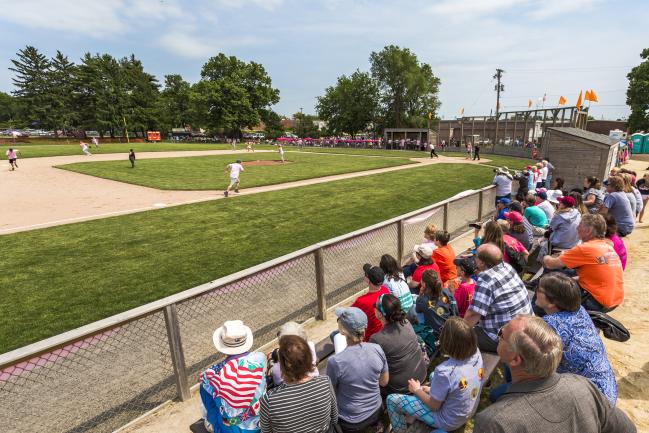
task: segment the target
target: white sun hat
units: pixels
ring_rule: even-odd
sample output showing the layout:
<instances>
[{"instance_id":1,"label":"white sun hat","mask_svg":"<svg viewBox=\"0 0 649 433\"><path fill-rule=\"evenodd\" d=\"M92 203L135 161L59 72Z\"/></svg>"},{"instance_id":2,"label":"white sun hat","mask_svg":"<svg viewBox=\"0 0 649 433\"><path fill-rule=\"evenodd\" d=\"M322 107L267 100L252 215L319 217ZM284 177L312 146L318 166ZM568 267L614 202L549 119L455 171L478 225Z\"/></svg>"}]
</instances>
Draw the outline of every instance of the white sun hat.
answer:
<instances>
[{"instance_id":1,"label":"white sun hat","mask_svg":"<svg viewBox=\"0 0 649 433\"><path fill-rule=\"evenodd\" d=\"M251 329L243 324L241 320L225 321L223 325L217 329L216 329L213 335L213 342L217 350L222 353L228 355L238 355L246 352L252 347L253 341L253 335Z\"/></svg>"}]
</instances>

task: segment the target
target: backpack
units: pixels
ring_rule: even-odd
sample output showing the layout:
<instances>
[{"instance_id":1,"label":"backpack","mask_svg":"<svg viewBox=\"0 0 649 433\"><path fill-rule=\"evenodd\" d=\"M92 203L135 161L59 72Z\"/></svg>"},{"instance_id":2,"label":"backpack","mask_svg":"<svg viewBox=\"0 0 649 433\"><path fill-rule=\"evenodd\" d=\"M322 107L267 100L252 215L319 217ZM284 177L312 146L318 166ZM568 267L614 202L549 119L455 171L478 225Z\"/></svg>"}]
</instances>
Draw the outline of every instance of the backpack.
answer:
<instances>
[{"instance_id":1,"label":"backpack","mask_svg":"<svg viewBox=\"0 0 649 433\"><path fill-rule=\"evenodd\" d=\"M518 274L522 273L527 263L523 254L515 250L509 245L505 242L505 252L509 259L509 263L512 267Z\"/></svg>"},{"instance_id":2,"label":"backpack","mask_svg":"<svg viewBox=\"0 0 649 433\"><path fill-rule=\"evenodd\" d=\"M626 327L621 323L607 314L602 312L588 310L588 313L596 328L601 329L606 338L621 342L627 341L630 337L630 333Z\"/></svg>"}]
</instances>

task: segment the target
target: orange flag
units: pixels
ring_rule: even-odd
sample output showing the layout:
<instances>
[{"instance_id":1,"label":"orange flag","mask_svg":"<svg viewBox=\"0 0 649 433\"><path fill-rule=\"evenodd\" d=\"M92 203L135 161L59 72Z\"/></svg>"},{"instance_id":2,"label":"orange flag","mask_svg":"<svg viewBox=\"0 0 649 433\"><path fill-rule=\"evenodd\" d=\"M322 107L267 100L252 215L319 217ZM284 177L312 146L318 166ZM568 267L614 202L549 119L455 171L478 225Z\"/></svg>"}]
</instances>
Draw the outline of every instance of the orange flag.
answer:
<instances>
[{"instance_id":1,"label":"orange flag","mask_svg":"<svg viewBox=\"0 0 649 433\"><path fill-rule=\"evenodd\" d=\"M565 105L565 104L567 101L565 97L564 96L560 96L559 100L558 105Z\"/></svg>"},{"instance_id":2,"label":"orange flag","mask_svg":"<svg viewBox=\"0 0 649 433\"><path fill-rule=\"evenodd\" d=\"M531 107L533 103L531 99L529 99L528 102L528 108L532 108Z\"/></svg>"},{"instance_id":3,"label":"orange flag","mask_svg":"<svg viewBox=\"0 0 649 433\"><path fill-rule=\"evenodd\" d=\"M578 109L580 109L582 105L582 92L580 89L580 93L577 101L575 107Z\"/></svg>"},{"instance_id":4,"label":"orange flag","mask_svg":"<svg viewBox=\"0 0 649 433\"><path fill-rule=\"evenodd\" d=\"M590 93L591 98L590 101L593 102L598 102L598 98L595 92L591 88Z\"/></svg>"},{"instance_id":5,"label":"orange flag","mask_svg":"<svg viewBox=\"0 0 649 433\"><path fill-rule=\"evenodd\" d=\"M591 95L590 90L586 90L585 94L584 95L584 100L587 101L591 101Z\"/></svg>"}]
</instances>

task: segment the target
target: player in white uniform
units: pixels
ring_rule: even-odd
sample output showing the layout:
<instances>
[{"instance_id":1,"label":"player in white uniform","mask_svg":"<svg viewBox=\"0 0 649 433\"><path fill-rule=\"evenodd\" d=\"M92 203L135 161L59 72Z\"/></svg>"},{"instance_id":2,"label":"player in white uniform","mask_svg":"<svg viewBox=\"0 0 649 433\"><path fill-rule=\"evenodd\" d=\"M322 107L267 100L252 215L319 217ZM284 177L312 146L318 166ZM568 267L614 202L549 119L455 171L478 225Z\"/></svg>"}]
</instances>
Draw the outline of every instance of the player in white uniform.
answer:
<instances>
[{"instance_id":1,"label":"player in white uniform","mask_svg":"<svg viewBox=\"0 0 649 433\"><path fill-rule=\"evenodd\" d=\"M241 160L238 160L234 163L228 164L225 169L226 173L229 169L230 175L230 184L224 192L224 196L228 197L230 190L234 189L234 193L238 193L239 186L240 182L239 177L241 171L245 171L241 163Z\"/></svg>"},{"instance_id":2,"label":"player in white uniform","mask_svg":"<svg viewBox=\"0 0 649 433\"><path fill-rule=\"evenodd\" d=\"M97 138L96 137L92 137L91 144L92 142L92 144L95 148L99 148L99 143Z\"/></svg>"},{"instance_id":3,"label":"player in white uniform","mask_svg":"<svg viewBox=\"0 0 649 433\"><path fill-rule=\"evenodd\" d=\"M90 153L88 144L82 141L80 141L80 144L79 144L83 153L87 156L92 156L92 154Z\"/></svg>"},{"instance_id":4,"label":"player in white uniform","mask_svg":"<svg viewBox=\"0 0 649 433\"><path fill-rule=\"evenodd\" d=\"M284 156L284 151L283 146L280 142L278 145L278 150L282 163L286 162L285 161Z\"/></svg>"}]
</instances>

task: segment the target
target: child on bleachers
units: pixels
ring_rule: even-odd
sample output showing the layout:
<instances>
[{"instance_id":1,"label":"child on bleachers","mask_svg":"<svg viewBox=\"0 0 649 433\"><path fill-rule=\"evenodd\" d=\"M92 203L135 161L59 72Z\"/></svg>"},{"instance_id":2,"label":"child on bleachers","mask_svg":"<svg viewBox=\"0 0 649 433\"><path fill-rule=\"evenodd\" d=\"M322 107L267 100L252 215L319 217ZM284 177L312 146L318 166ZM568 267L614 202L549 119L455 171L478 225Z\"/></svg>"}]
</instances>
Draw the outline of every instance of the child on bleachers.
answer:
<instances>
[{"instance_id":1,"label":"child on bleachers","mask_svg":"<svg viewBox=\"0 0 649 433\"><path fill-rule=\"evenodd\" d=\"M439 335L445 322L449 317L458 315L458 307L455 299L452 293L447 289L443 288L439 277L437 273L431 270L425 270L422 275L420 295L416 299L416 308L417 316L421 324L423 318L423 323L426 327L430 328L435 335Z\"/></svg>"},{"instance_id":2,"label":"child on bleachers","mask_svg":"<svg viewBox=\"0 0 649 433\"><path fill-rule=\"evenodd\" d=\"M454 297L457 303L459 316L463 318L473 297L476 283L474 279L476 269L474 257L460 257L455 259L454 263L457 267L457 271L459 278L459 285L454 294Z\"/></svg>"},{"instance_id":3,"label":"child on bleachers","mask_svg":"<svg viewBox=\"0 0 649 433\"><path fill-rule=\"evenodd\" d=\"M436 367L430 378L430 386L421 386L420 382L414 379L409 379L409 390L413 395L392 394L387 397L387 409L394 433L406 432L408 428L407 417L413 417L433 428L452 431L466 423L478 402L482 385L483 369L482 357L477 347L477 337L472 327L459 317L451 317L446 322L440 334L440 350L450 358Z\"/></svg>"},{"instance_id":4,"label":"child on bleachers","mask_svg":"<svg viewBox=\"0 0 649 433\"><path fill-rule=\"evenodd\" d=\"M446 287L453 291L457 288L456 281L457 275L456 268L454 264L455 257L455 253L452 247L449 243L450 239L450 234L446 231L440 230L435 233L435 244L437 248L433 252L432 257L439 268L443 287Z\"/></svg>"}]
</instances>

